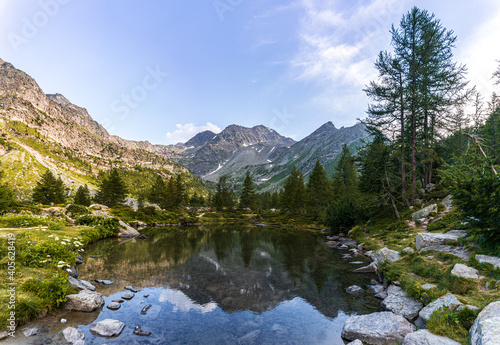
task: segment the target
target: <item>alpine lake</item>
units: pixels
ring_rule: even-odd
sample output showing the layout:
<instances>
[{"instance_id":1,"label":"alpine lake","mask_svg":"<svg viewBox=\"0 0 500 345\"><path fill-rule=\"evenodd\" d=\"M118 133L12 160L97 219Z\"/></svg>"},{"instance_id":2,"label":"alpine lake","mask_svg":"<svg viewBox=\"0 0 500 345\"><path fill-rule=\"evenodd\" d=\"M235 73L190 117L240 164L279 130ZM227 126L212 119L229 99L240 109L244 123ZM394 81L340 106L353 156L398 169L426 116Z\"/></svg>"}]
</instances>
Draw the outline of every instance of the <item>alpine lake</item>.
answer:
<instances>
[{"instance_id":1,"label":"alpine lake","mask_svg":"<svg viewBox=\"0 0 500 345\"><path fill-rule=\"evenodd\" d=\"M60 332L67 327L76 327L85 333L85 344L277 344L344 345L341 335L342 327L348 316L382 311L379 301L367 286L375 276L371 274L353 274L353 270L369 263L365 257L359 256L347 260L340 257L349 251L325 247L325 236L317 231L239 224L228 224L194 227L148 228L140 232L149 238L120 240L114 239L102 240L88 247L84 254L84 263L77 267L81 279L90 281L104 298L105 307L91 313L60 311L36 322L33 326L40 328L37 336L26 338L19 332L17 339L5 343L30 344L67 344ZM90 333L91 324L106 319L116 319L126 324L119 337L103 338ZM127 293L125 286L134 286L138 291L131 300L125 300L117 311L110 310L105 306ZM354 294L346 293L346 287L358 284L364 291ZM136 325L152 335L146 336L132 334ZM98 284L95 279L114 280L112 285ZM147 304L152 306L144 313L140 313Z\"/></svg>"}]
</instances>

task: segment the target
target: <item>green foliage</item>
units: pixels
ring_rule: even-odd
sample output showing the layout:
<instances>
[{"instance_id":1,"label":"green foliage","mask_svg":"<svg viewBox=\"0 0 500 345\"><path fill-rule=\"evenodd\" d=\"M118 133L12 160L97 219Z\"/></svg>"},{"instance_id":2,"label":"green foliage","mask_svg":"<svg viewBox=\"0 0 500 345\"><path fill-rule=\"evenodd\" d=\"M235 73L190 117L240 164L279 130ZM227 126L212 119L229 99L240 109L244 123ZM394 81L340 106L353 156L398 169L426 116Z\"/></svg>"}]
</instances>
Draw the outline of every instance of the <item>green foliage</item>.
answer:
<instances>
[{"instance_id":1,"label":"green foliage","mask_svg":"<svg viewBox=\"0 0 500 345\"><path fill-rule=\"evenodd\" d=\"M91 205L91 199L90 192L87 185L85 184L84 186L80 186L75 194L73 202L78 205L89 206Z\"/></svg>"},{"instance_id":2,"label":"green foliage","mask_svg":"<svg viewBox=\"0 0 500 345\"><path fill-rule=\"evenodd\" d=\"M34 202L39 203L46 205L55 204L60 204L64 203L66 199L65 188L64 184L61 178L56 179L51 171L47 170L42 176L40 181L38 182L33 191L32 198Z\"/></svg>"},{"instance_id":3,"label":"green foliage","mask_svg":"<svg viewBox=\"0 0 500 345\"><path fill-rule=\"evenodd\" d=\"M253 183L249 173L247 173L244 181L243 186L242 193L240 199L240 207L242 208L246 208L255 209L256 205L256 197Z\"/></svg>"},{"instance_id":4,"label":"green foliage","mask_svg":"<svg viewBox=\"0 0 500 345\"><path fill-rule=\"evenodd\" d=\"M213 198L213 206L217 208L217 209L230 208L234 206L234 195L227 184L227 179L225 176L221 176L218 181L215 194Z\"/></svg>"},{"instance_id":5,"label":"green foliage","mask_svg":"<svg viewBox=\"0 0 500 345\"><path fill-rule=\"evenodd\" d=\"M83 204L71 204L66 207L67 212L71 213L73 219L74 218L82 215L86 215L90 214L90 211L86 208L88 207L83 206Z\"/></svg>"},{"instance_id":6,"label":"green foliage","mask_svg":"<svg viewBox=\"0 0 500 345\"><path fill-rule=\"evenodd\" d=\"M450 310L443 308L433 313L427 323L427 327L431 333L447 337L463 344L469 343L469 330L477 316L478 312L465 308L459 311L457 310Z\"/></svg>"},{"instance_id":7,"label":"green foliage","mask_svg":"<svg viewBox=\"0 0 500 345\"><path fill-rule=\"evenodd\" d=\"M346 144L344 144L340 157L337 164L334 169L333 182L333 189L334 199L344 195L349 194L357 193L358 189L357 180L357 174L356 169L355 160L352 154Z\"/></svg>"},{"instance_id":8,"label":"green foliage","mask_svg":"<svg viewBox=\"0 0 500 345\"><path fill-rule=\"evenodd\" d=\"M83 230L81 233L84 243L89 243L94 242L100 239L112 237L116 237L119 232L119 221L114 218L93 217L85 216L81 216L77 221L77 223L88 223L86 225L91 225L94 227L87 230Z\"/></svg>"},{"instance_id":9,"label":"green foliage","mask_svg":"<svg viewBox=\"0 0 500 345\"><path fill-rule=\"evenodd\" d=\"M329 181L325 171L319 160L317 160L314 168L310 176L306 186L306 199L308 211L312 213L317 219L323 219L325 215L325 211L332 197L332 186L330 181Z\"/></svg>"},{"instance_id":10,"label":"green foliage","mask_svg":"<svg viewBox=\"0 0 500 345\"><path fill-rule=\"evenodd\" d=\"M331 228L331 234L339 233L343 233L347 234L351 227L355 225L360 218L360 212L357 201L351 194L346 194L332 202L326 213L325 223Z\"/></svg>"},{"instance_id":11,"label":"green foliage","mask_svg":"<svg viewBox=\"0 0 500 345\"><path fill-rule=\"evenodd\" d=\"M30 245L24 250L23 250L21 255L25 265L29 267L43 267L47 261L51 261L52 264L56 264L60 261L64 261L64 262L72 265L75 261L75 256L69 251L67 249L68 244L64 245L57 241L45 241L40 243Z\"/></svg>"},{"instance_id":12,"label":"green foliage","mask_svg":"<svg viewBox=\"0 0 500 345\"><path fill-rule=\"evenodd\" d=\"M11 187L11 186L6 183L4 183L0 182L0 208L0 214L8 210L14 204L15 200L14 192ZM1 182L1 180L3 176L3 172L1 170L0 173L0 180Z\"/></svg>"},{"instance_id":13,"label":"green foliage","mask_svg":"<svg viewBox=\"0 0 500 345\"><path fill-rule=\"evenodd\" d=\"M302 172L294 166L289 176L284 183L283 190L280 196L281 208L284 212L295 214L299 214L303 212L306 200L306 191L304 183L304 178Z\"/></svg>"},{"instance_id":14,"label":"green foliage","mask_svg":"<svg viewBox=\"0 0 500 345\"><path fill-rule=\"evenodd\" d=\"M47 226L52 224L57 223L61 225L65 223L57 220L53 220L46 216L42 217L37 215L27 215L7 214L7 215L0 217L0 226L5 227L19 228L24 227Z\"/></svg>"},{"instance_id":15,"label":"green foliage","mask_svg":"<svg viewBox=\"0 0 500 345\"><path fill-rule=\"evenodd\" d=\"M128 191L126 186L119 173L117 168L113 168L107 175L100 177L102 178L101 182L100 187L95 198L97 202L101 203L109 207L112 207L116 205L122 204L125 200L126 195Z\"/></svg>"},{"instance_id":16,"label":"green foliage","mask_svg":"<svg viewBox=\"0 0 500 345\"><path fill-rule=\"evenodd\" d=\"M21 290L27 292L34 294L43 300L43 304L42 307L53 307L51 306L59 307L63 302L67 301L66 296L69 293L68 276L64 271L53 275L49 278L43 278L41 273L38 279L30 279L24 282L20 287Z\"/></svg>"}]
</instances>

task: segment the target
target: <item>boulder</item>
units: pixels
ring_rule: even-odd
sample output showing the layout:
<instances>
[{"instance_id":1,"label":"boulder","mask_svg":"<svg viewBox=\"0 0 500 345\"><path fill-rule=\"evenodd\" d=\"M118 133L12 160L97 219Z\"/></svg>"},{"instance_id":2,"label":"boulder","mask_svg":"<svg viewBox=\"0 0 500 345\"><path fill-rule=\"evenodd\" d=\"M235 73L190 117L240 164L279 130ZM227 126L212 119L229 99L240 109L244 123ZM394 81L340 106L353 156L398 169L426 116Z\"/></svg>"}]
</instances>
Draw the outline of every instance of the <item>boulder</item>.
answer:
<instances>
[{"instance_id":1,"label":"boulder","mask_svg":"<svg viewBox=\"0 0 500 345\"><path fill-rule=\"evenodd\" d=\"M414 221L424 218L428 217L432 212L437 212L438 208L437 209L437 204L433 204L419 210L419 211L414 212L411 216L413 222Z\"/></svg>"},{"instance_id":2,"label":"boulder","mask_svg":"<svg viewBox=\"0 0 500 345\"><path fill-rule=\"evenodd\" d=\"M148 310L153 306L150 304L147 305L141 310L140 314L142 315L146 315Z\"/></svg>"},{"instance_id":3,"label":"boulder","mask_svg":"<svg viewBox=\"0 0 500 345\"><path fill-rule=\"evenodd\" d=\"M425 247L428 247L436 245L457 244L459 236L451 234L431 233L418 233L416 236L416 249L419 250Z\"/></svg>"},{"instance_id":4,"label":"boulder","mask_svg":"<svg viewBox=\"0 0 500 345\"><path fill-rule=\"evenodd\" d=\"M28 328L24 330L23 331L23 335L24 333L25 337L29 337L37 334L38 330L38 329L34 327L35 328Z\"/></svg>"},{"instance_id":5,"label":"boulder","mask_svg":"<svg viewBox=\"0 0 500 345\"><path fill-rule=\"evenodd\" d=\"M65 309L69 310L87 312L91 312L98 309L104 305L104 301L100 293L93 292L86 290L82 290L77 294L67 295L66 297L68 301L65 304Z\"/></svg>"},{"instance_id":6,"label":"boulder","mask_svg":"<svg viewBox=\"0 0 500 345\"><path fill-rule=\"evenodd\" d=\"M97 279L95 281L101 284L106 285L110 285L115 284L115 282L111 280L107 280Z\"/></svg>"},{"instance_id":7,"label":"boulder","mask_svg":"<svg viewBox=\"0 0 500 345\"><path fill-rule=\"evenodd\" d=\"M500 345L500 301L498 301L490 304L483 309L479 314L470 330L470 335L471 345Z\"/></svg>"},{"instance_id":8,"label":"boulder","mask_svg":"<svg viewBox=\"0 0 500 345\"><path fill-rule=\"evenodd\" d=\"M364 290L360 287L356 285L351 285L353 286L349 286L346 290L346 292L351 293L349 294L353 294L358 293L363 291Z\"/></svg>"},{"instance_id":9,"label":"boulder","mask_svg":"<svg viewBox=\"0 0 500 345\"><path fill-rule=\"evenodd\" d=\"M480 279L485 278L479 274L479 271L471 267L469 267L463 264L456 264L453 268L451 272L451 275L455 277L459 277L469 279Z\"/></svg>"},{"instance_id":10,"label":"boulder","mask_svg":"<svg viewBox=\"0 0 500 345\"><path fill-rule=\"evenodd\" d=\"M452 197L453 196L449 195L443 199L441 203L445 206L447 207L451 207L452 205L453 199L452 201Z\"/></svg>"},{"instance_id":11,"label":"boulder","mask_svg":"<svg viewBox=\"0 0 500 345\"><path fill-rule=\"evenodd\" d=\"M464 309L468 309L474 311L479 311L479 308L475 306L471 305L461 305L456 309L459 311Z\"/></svg>"},{"instance_id":12,"label":"boulder","mask_svg":"<svg viewBox=\"0 0 500 345\"><path fill-rule=\"evenodd\" d=\"M151 335L151 332L145 331L142 330L141 326L136 326L133 332L135 334L141 336L147 336Z\"/></svg>"},{"instance_id":13,"label":"boulder","mask_svg":"<svg viewBox=\"0 0 500 345\"><path fill-rule=\"evenodd\" d=\"M372 258L376 264L380 265L382 263L387 262L392 263L400 259L401 257L400 253L396 251L388 249L389 248L383 248L373 253Z\"/></svg>"},{"instance_id":14,"label":"boulder","mask_svg":"<svg viewBox=\"0 0 500 345\"><path fill-rule=\"evenodd\" d=\"M376 294L378 294L384 290L384 286L380 284L373 284L369 285L369 288Z\"/></svg>"},{"instance_id":15,"label":"boulder","mask_svg":"<svg viewBox=\"0 0 500 345\"><path fill-rule=\"evenodd\" d=\"M388 295L386 299L383 300L382 305L385 309L391 311L396 314L402 316L411 321L415 319L418 315L418 313L423 307L422 303L408 296L399 286L391 285L387 290Z\"/></svg>"},{"instance_id":16,"label":"boulder","mask_svg":"<svg viewBox=\"0 0 500 345\"><path fill-rule=\"evenodd\" d=\"M107 307L108 309L113 310L118 310L121 306L122 305L118 302L112 302L107 305Z\"/></svg>"},{"instance_id":17,"label":"boulder","mask_svg":"<svg viewBox=\"0 0 500 345\"><path fill-rule=\"evenodd\" d=\"M85 339L84 333L76 328L72 327L66 327L62 332L63 335L66 341L71 344L76 345L84 345L84 337Z\"/></svg>"},{"instance_id":18,"label":"boulder","mask_svg":"<svg viewBox=\"0 0 500 345\"><path fill-rule=\"evenodd\" d=\"M363 345L363 344L360 340L356 339L355 341L351 342L348 344L346 345Z\"/></svg>"},{"instance_id":19,"label":"boulder","mask_svg":"<svg viewBox=\"0 0 500 345\"><path fill-rule=\"evenodd\" d=\"M427 330L419 330L419 331L412 333L406 335L402 344L403 345L460 345L460 343L445 337L435 335L431 333Z\"/></svg>"},{"instance_id":20,"label":"boulder","mask_svg":"<svg viewBox=\"0 0 500 345\"><path fill-rule=\"evenodd\" d=\"M70 275L69 280L69 284L75 287L76 289L81 290L86 290L95 291L96 287L89 282L84 280L80 280L72 277Z\"/></svg>"},{"instance_id":21,"label":"boulder","mask_svg":"<svg viewBox=\"0 0 500 345\"><path fill-rule=\"evenodd\" d=\"M118 236L121 237L135 237L140 235L140 233L135 229L121 220L119 220L120 231L119 232Z\"/></svg>"},{"instance_id":22,"label":"boulder","mask_svg":"<svg viewBox=\"0 0 500 345\"><path fill-rule=\"evenodd\" d=\"M449 231L444 234L449 235L457 236L459 238L468 236L467 235L467 231L465 230L451 230Z\"/></svg>"},{"instance_id":23,"label":"boulder","mask_svg":"<svg viewBox=\"0 0 500 345\"><path fill-rule=\"evenodd\" d=\"M129 300L133 298L136 295L132 293L127 293L123 295L120 297L126 300Z\"/></svg>"},{"instance_id":24,"label":"boulder","mask_svg":"<svg viewBox=\"0 0 500 345\"><path fill-rule=\"evenodd\" d=\"M124 289L127 290L132 291L130 292L137 293L138 291L138 290L132 286L125 286Z\"/></svg>"},{"instance_id":25,"label":"boulder","mask_svg":"<svg viewBox=\"0 0 500 345\"><path fill-rule=\"evenodd\" d=\"M441 252L456 256L457 257L467 262L470 258L470 252L464 248L446 245L433 245L431 246L422 248L420 251L423 252L432 251Z\"/></svg>"},{"instance_id":26,"label":"boulder","mask_svg":"<svg viewBox=\"0 0 500 345\"><path fill-rule=\"evenodd\" d=\"M372 262L372 263L366 266L358 268L353 271L355 273L373 273L377 272L378 268L377 264L374 262Z\"/></svg>"},{"instance_id":27,"label":"boulder","mask_svg":"<svg viewBox=\"0 0 500 345\"><path fill-rule=\"evenodd\" d=\"M390 312L378 312L366 315L352 316L347 319L342 330L342 337L348 340L361 340L364 344L375 345L380 345L397 344L401 343L406 335L415 331L415 326L403 317Z\"/></svg>"},{"instance_id":28,"label":"boulder","mask_svg":"<svg viewBox=\"0 0 500 345\"><path fill-rule=\"evenodd\" d=\"M476 255L475 257L478 262L481 263L486 263L491 264L493 265L495 269L500 269L500 257L489 256L485 255Z\"/></svg>"},{"instance_id":29,"label":"boulder","mask_svg":"<svg viewBox=\"0 0 500 345\"><path fill-rule=\"evenodd\" d=\"M90 332L95 335L103 337L109 337L118 336L122 331L125 326L123 322L117 320L109 319L105 319L105 320L95 323L91 327Z\"/></svg>"},{"instance_id":30,"label":"boulder","mask_svg":"<svg viewBox=\"0 0 500 345\"><path fill-rule=\"evenodd\" d=\"M425 323L426 323L434 312L435 311L444 306L454 309L462 304L458 300L453 294L449 293L432 302L426 306L421 310L420 309L419 315Z\"/></svg>"},{"instance_id":31,"label":"boulder","mask_svg":"<svg viewBox=\"0 0 500 345\"><path fill-rule=\"evenodd\" d=\"M79 277L79 273L78 272L74 266L73 266L69 268L66 268L66 270L68 273L70 277L77 278Z\"/></svg>"}]
</instances>

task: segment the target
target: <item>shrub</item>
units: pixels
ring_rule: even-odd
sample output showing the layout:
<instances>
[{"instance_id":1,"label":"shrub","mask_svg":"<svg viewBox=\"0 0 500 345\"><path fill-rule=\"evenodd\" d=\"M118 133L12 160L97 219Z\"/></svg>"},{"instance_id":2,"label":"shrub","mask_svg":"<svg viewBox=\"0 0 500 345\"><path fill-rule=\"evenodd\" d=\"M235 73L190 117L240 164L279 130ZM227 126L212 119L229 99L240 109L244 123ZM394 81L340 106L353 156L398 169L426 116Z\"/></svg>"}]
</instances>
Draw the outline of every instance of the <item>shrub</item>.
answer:
<instances>
[{"instance_id":1,"label":"shrub","mask_svg":"<svg viewBox=\"0 0 500 345\"><path fill-rule=\"evenodd\" d=\"M43 300L43 307L49 307L54 306L58 307L67 300L66 296L69 290L68 279L69 279L67 274L63 272L52 275L48 280L43 280L41 274L38 279L30 279L24 282L21 286L21 290L31 293L39 297Z\"/></svg>"},{"instance_id":2,"label":"shrub","mask_svg":"<svg viewBox=\"0 0 500 345\"><path fill-rule=\"evenodd\" d=\"M78 216L91 214L90 213L90 211L85 206L76 204L72 204L67 206L66 211L67 213L71 213L71 216L74 218Z\"/></svg>"}]
</instances>

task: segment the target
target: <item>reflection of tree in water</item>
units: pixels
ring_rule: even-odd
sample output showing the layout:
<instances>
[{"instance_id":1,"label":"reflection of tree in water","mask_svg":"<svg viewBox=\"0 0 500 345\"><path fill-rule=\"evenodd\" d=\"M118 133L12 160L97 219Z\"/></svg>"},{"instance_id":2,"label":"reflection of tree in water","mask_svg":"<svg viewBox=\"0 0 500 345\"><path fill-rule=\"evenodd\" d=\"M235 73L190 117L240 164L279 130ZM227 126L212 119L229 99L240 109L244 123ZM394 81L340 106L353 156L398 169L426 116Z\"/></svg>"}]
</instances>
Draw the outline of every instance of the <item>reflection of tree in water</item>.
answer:
<instances>
[{"instance_id":1,"label":"reflection of tree in water","mask_svg":"<svg viewBox=\"0 0 500 345\"><path fill-rule=\"evenodd\" d=\"M216 256L218 261L222 262L228 254L232 253L234 245L236 234L232 229L225 228L219 225L212 227L209 237L209 244L213 245Z\"/></svg>"},{"instance_id":2,"label":"reflection of tree in water","mask_svg":"<svg viewBox=\"0 0 500 345\"><path fill-rule=\"evenodd\" d=\"M239 233L240 239L241 255L244 265L248 268L250 264L254 250L256 249L260 241L259 235L260 231L255 231L256 229L251 230L246 230Z\"/></svg>"}]
</instances>

